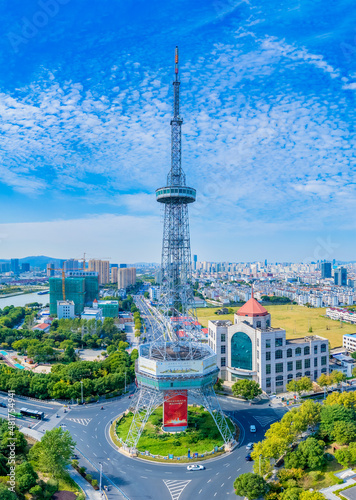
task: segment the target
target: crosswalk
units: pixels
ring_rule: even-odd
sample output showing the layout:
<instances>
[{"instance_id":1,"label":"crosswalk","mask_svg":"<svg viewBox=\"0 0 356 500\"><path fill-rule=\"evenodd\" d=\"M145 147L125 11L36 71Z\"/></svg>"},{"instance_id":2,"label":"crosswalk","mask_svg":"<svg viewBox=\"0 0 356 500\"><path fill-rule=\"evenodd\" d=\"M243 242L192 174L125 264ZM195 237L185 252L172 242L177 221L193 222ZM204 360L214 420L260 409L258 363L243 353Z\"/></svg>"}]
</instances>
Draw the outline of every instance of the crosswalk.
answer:
<instances>
[{"instance_id":1,"label":"crosswalk","mask_svg":"<svg viewBox=\"0 0 356 500\"><path fill-rule=\"evenodd\" d=\"M266 427L271 424L281 419L282 417L286 412L284 409L280 411L278 411L278 410L271 414L267 415L254 415L253 417L262 427Z\"/></svg>"},{"instance_id":2,"label":"crosswalk","mask_svg":"<svg viewBox=\"0 0 356 500\"><path fill-rule=\"evenodd\" d=\"M172 498L172 500L178 500L182 492L185 488L191 481L189 480L184 480L186 481L180 480L163 480L163 481L167 487Z\"/></svg>"},{"instance_id":3,"label":"crosswalk","mask_svg":"<svg viewBox=\"0 0 356 500\"><path fill-rule=\"evenodd\" d=\"M85 426L86 426L90 423L92 419L78 418L68 418L68 420L82 425Z\"/></svg>"}]
</instances>

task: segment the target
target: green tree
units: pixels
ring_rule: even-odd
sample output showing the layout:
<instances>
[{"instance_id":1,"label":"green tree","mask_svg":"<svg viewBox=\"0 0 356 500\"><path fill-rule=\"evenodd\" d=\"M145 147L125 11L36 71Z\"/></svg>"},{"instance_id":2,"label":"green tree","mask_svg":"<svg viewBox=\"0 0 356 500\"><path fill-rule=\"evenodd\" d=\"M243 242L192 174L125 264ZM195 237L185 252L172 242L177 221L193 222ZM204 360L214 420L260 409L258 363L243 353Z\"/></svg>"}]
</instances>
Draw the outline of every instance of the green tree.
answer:
<instances>
[{"instance_id":1,"label":"green tree","mask_svg":"<svg viewBox=\"0 0 356 500\"><path fill-rule=\"evenodd\" d=\"M282 493L279 498L281 499L279 500L299 500L302 489L297 487L290 487L292 488L288 488L284 491Z\"/></svg>"},{"instance_id":2,"label":"green tree","mask_svg":"<svg viewBox=\"0 0 356 500\"><path fill-rule=\"evenodd\" d=\"M30 463L25 461L18 465L15 470L16 476L16 480L19 490L23 493L29 490L36 485L36 482L38 478L38 474L34 471L33 467Z\"/></svg>"},{"instance_id":3,"label":"green tree","mask_svg":"<svg viewBox=\"0 0 356 500\"><path fill-rule=\"evenodd\" d=\"M59 427L45 433L41 440L32 447L29 453L29 458L36 463L39 470L50 473L54 478L62 477L66 468L69 464L74 451L75 443L72 439L70 433Z\"/></svg>"},{"instance_id":4,"label":"green tree","mask_svg":"<svg viewBox=\"0 0 356 500\"><path fill-rule=\"evenodd\" d=\"M299 468L304 469L307 467L311 469L316 469L322 467L325 463L326 460L324 454L324 450L325 444L323 441L319 441L313 437L309 437L304 441L300 443L297 450L288 453L285 458L285 466L288 468Z\"/></svg>"},{"instance_id":5,"label":"green tree","mask_svg":"<svg viewBox=\"0 0 356 500\"><path fill-rule=\"evenodd\" d=\"M10 491L9 491L8 487L4 484L0 483L0 496L1 500L17 500L17 498L18 498L16 494Z\"/></svg>"},{"instance_id":6,"label":"green tree","mask_svg":"<svg viewBox=\"0 0 356 500\"><path fill-rule=\"evenodd\" d=\"M325 496L319 492L317 491L312 492L308 491L303 491L300 495L299 500L325 500Z\"/></svg>"},{"instance_id":7,"label":"green tree","mask_svg":"<svg viewBox=\"0 0 356 500\"><path fill-rule=\"evenodd\" d=\"M339 421L350 422L354 422L356 419L356 413L353 409L344 407L337 404L331 405L323 406L320 416L321 417L320 430L323 436L330 436L332 435L335 422Z\"/></svg>"},{"instance_id":8,"label":"green tree","mask_svg":"<svg viewBox=\"0 0 356 500\"><path fill-rule=\"evenodd\" d=\"M257 474L251 473L245 473L237 477L234 482L234 487L236 495L246 497L250 500L253 500L265 495L268 491L269 487L265 480Z\"/></svg>"},{"instance_id":9,"label":"green tree","mask_svg":"<svg viewBox=\"0 0 356 500\"><path fill-rule=\"evenodd\" d=\"M348 444L353 441L356 441L356 422L335 421L332 432L332 438L339 444Z\"/></svg>"},{"instance_id":10,"label":"green tree","mask_svg":"<svg viewBox=\"0 0 356 500\"><path fill-rule=\"evenodd\" d=\"M252 400L253 399L262 393L262 391L258 383L252 380L240 379L235 382L232 387L232 391L235 396L240 396L248 400Z\"/></svg>"}]
</instances>

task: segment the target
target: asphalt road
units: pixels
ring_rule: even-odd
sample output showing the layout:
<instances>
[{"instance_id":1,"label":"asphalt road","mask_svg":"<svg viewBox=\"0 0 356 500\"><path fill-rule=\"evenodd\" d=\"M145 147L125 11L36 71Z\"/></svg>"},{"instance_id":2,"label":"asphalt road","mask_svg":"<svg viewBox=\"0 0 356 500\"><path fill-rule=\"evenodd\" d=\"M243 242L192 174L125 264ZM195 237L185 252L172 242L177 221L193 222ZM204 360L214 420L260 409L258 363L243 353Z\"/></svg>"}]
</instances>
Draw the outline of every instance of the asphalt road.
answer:
<instances>
[{"instance_id":1,"label":"asphalt road","mask_svg":"<svg viewBox=\"0 0 356 500\"><path fill-rule=\"evenodd\" d=\"M77 443L77 452L81 459L79 464L87 467L87 472L97 477L101 461L104 475L103 484L110 486L108 499L125 498L121 495L120 490L131 500L189 500L193 498L210 499L222 499L234 494L233 483L238 475L252 470L252 463L245 460L247 443L261 440L270 424L280 419L287 410L283 408L274 409L265 403L250 406L230 398L219 398L222 408L237 422L241 429L240 444L233 452L204 462L206 469L202 471L187 472L187 465L171 464L162 464L124 456L118 452L109 437L110 422L128 407L129 401L127 396L115 402L104 403L103 411L100 404L93 404L80 407L72 407L59 424L69 431ZM256 424L256 433L250 433L250 424Z\"/></svg>"}]
</instances>

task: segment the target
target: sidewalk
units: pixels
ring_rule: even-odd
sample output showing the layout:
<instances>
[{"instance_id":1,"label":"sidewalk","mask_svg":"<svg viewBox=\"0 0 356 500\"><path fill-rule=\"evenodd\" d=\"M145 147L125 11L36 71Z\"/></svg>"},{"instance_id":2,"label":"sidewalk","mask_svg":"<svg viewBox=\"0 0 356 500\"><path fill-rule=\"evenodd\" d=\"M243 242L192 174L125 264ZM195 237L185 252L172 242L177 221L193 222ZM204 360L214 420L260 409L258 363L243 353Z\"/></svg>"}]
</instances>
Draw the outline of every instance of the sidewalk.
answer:
<instances>
[{"instance_id":1,"label":"sidewalk","mask_svg":"<svg viewBox=\"0 0 356 500\"><path fill-rule=\"evenodd\" d=\"M80 487L84 492L85 496L90 500L101 500L105 498L105 496L101 497L100 492L93 489L93 488L76 470L71 467L67 469L70 476Z\"/></svg>"}]
</instances>

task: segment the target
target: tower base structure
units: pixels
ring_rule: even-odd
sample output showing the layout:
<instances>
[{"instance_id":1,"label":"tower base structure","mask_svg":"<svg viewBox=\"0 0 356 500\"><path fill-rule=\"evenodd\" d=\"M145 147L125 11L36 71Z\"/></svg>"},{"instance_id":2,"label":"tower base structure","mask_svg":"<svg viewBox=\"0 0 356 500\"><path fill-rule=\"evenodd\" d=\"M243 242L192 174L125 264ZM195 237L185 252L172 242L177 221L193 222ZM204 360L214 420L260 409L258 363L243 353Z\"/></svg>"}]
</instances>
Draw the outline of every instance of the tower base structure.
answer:
<instances>
[{"instance_id":1,"label":"tower base structure","mask_svg":"<svg viewBox=\"0 0 356 500\"><path fill-rule=\"evenodd\" d=\"M125 450L135 455L138 442L150 415L158 407L163 405L163 430L169 432L179 432L186 429L188 425L188 417L187 413L188 401L203 406L211 415L220 432L226 447L234 444L233 436L215 393L213 386L217 377L216 355L209 346L198 343L188 342L172 343L168 342L156 343L140 345L136 369L138 388L130 408L134 414L126 441Z\"/></svg>"}]
</instances>

